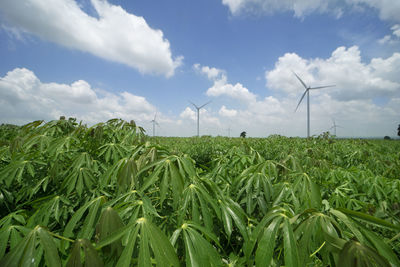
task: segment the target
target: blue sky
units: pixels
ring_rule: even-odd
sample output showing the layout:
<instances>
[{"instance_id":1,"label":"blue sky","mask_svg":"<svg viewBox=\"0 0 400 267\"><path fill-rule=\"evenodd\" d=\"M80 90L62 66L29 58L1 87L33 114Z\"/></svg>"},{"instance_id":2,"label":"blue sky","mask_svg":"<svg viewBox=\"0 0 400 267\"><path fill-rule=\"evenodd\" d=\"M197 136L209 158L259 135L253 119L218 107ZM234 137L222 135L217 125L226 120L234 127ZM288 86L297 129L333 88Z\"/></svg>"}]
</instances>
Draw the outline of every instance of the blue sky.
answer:
<instances>
[{"instance_id":1,"label":"blue sky","mask_svg":"<svg viewBox=\"0 0 400 267\"><path fill-rule=\"evenodd\" d=\"M310 86L336 84L334 88L311 91L311 134L317 135L332 128L333 120L343 128L337 128L337 136L395 136L400 117L400 1L341 0L315 1L232 0L174 1L56 0L52 1L28 0L22 2L3 0L0 6L0 122L21 124L40 119L48 120L55 119L62 115L76 117L89 125L116 117L128 120L133 119L152 134L151 121L157 112L157 135L192 136L196 134L196 113L189 101L201 104L212 101L201 113L200 134L227 135L238 136L243 130L250 136L267 136L272 134L306 136L306 101L294 112L304 89L291 71L295 72Z\"/></svg>"}]
</instances>

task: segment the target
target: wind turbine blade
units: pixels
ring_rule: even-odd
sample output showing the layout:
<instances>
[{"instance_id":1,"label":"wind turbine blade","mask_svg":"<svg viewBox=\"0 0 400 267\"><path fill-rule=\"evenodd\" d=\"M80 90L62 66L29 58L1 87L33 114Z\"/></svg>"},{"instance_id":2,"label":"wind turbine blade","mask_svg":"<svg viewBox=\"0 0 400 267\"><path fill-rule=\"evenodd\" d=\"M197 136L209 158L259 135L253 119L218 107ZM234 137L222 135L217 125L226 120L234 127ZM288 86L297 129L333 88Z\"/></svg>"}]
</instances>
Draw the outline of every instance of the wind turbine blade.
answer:
<instances>
[{"instance_id":1,"label":"wind turbine blade","mask_svg":"<svg viewBox=\"0 0 400 267\"><path fill-rule=\"evenodd\" d=\"M199 109L199 107L195 104L193 102L189 101L196 109Z\"/></svg>"},{"instance_id":2,"label":"wind turbine blade","mask_svg":"<svg viewBox=\"0 0 400 267\"><path fill-rule=\"evenodd\" d=\"M210 101L206 103L199 107L199 109L200 109L205 106L212 102L213 101Z\"/></svg>"},{"instance_id":3,"label":"wind turbine blade","mask_svg":"<svg viewBox=\"0 0 400 267\"><path fill-rule=\"evenodd\" d=\"M306 89L308 89L307 85L303 82L303 81L296 73L292 71L293 73L305 88Z\"/></svg>"},{"instance_id":4,"label":"wind turbine blade","mask_svg":"<svg viewBox=\"0 0 400 267\"><path fill-rule=\"evenodd\" d=\"M311 89L319 89L331 87L335 87L337 85L327 85L329 86L324 86L314 87L308 88Z\"/></svg>"},{"instance_id":5,"label":"wind turbine blade","mask_svg":"<svg viewBox=\"0 0 400 267\"><path fill-rule=\"evenodd\" d=\"M304 97L308 91L308 89L306 89L301 98L299 102L298 103L297 108L296 106L295 112L296 112L298 108Z\"/></svg>"},{"instance_id":6,"label":"wind turbine blade","mask_svg":"<svg viewBox=\"0 0 400 267\"><path fill-rule=\"evenodd\" d=\"M156 112L154 117L154 121L156 121L157 111Z\"/></svg>"}]
</instances>

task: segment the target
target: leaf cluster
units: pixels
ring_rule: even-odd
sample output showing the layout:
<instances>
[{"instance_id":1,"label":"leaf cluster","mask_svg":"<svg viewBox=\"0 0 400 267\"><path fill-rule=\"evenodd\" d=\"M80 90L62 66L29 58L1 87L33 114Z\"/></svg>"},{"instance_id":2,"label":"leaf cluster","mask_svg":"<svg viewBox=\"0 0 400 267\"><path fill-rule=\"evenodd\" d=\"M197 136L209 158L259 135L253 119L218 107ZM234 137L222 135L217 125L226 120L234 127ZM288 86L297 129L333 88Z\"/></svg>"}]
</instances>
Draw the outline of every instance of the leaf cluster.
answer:
<instances>
[{"instance_id":1,"label":"leaf cluster","mask_svg":"<svg viewBox=\"0 0 400 267\"><path fill-rule=\"evenodd\" d=\"M148 138L142 128L131 122L115 119L89 127L72 118L48 122L38 121L0 133L5 141L0 148L0 266L269 266L399 266L400 194L400 145L395 142L352 140L338 140L331 138L302 139L273 136L265 139L241 138Z\"/></svg>"}]
</instances>

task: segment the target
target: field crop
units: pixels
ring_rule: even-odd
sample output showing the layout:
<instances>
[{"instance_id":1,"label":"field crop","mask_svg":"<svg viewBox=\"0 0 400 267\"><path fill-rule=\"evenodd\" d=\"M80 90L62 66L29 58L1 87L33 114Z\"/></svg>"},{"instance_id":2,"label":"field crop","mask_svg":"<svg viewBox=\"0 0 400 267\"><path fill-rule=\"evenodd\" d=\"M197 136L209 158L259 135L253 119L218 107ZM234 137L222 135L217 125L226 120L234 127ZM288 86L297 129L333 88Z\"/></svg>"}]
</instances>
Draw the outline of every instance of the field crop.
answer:
<instances>
[{"instance_id":1,"label":"field crop","mask_svg":"<svg viewBox=\"0 0 400 267\"><path fill-rule=\"evenodd\" d=\"M0 132L0 266L336 266L400 266L400 142L384 140L340 140L327 136L305 139L274 136L265 139L211 137L189 138L149 138L135 123L115 119L89 128L70 119L47 122L37 121L21 127L2 126Z\"/></svg>"}]
</instances>

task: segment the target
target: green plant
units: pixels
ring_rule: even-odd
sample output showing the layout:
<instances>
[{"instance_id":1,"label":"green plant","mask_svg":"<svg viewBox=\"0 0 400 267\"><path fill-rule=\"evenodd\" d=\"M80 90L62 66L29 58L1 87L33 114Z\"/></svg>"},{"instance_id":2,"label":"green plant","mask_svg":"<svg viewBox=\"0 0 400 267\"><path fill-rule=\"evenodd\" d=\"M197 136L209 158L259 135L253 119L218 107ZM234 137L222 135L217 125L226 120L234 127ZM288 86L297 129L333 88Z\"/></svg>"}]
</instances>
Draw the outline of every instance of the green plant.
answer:
<instances>
[{"instance_id":1,"label":"green plant","mask_svg":"<svg viewBox=\"0 0 400 267\"><path fill-rule=\"evenodd\" d=\"M38 121L19 127L2 126L0 132L0 266L9 266L254 266L399 266L400 194L400 142L331 139L329 135L306 139L272 136L266 139L209 137L195 138L148 138L136 123L115 119L89 127L71 118L48 122Z\"/></svg>"}]
</instances>

